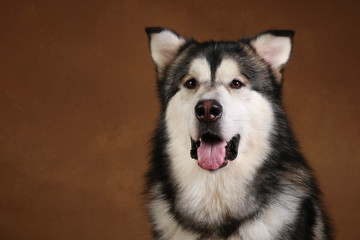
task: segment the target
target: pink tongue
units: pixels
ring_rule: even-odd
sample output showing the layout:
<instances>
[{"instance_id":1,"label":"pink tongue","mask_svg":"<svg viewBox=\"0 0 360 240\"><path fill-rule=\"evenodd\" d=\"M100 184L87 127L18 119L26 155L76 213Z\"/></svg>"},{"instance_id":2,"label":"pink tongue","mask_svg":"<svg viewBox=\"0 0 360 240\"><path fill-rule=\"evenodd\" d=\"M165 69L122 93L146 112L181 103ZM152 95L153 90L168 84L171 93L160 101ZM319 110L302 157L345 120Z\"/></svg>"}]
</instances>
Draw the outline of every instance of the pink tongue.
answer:
<instances>
[{"instance_id":1,"label":"pink tongue","mask_svg":"<svg viewBox=\"0 0 360 240\"><path fill-rule=\"evenodd\" d=\"M200 146L197 151L198 157L198 162L201 168L205 169L206 170L213 170L217 169L223 165L225 157L225 148L226 144L225 140L220 142L216 143L207 143L201 142Z\"/></svg>"}]
</instances>

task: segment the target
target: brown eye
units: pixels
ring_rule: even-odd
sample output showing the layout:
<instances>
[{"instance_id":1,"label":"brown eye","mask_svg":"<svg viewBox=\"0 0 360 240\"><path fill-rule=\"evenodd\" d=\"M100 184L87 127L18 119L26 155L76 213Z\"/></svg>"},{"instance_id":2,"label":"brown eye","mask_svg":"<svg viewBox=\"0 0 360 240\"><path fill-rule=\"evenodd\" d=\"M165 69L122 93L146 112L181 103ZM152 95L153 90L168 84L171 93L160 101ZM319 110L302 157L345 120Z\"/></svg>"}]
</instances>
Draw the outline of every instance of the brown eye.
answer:
<instances>
[{"instance_id":1,"label":"brown eye","mask_svg":"<svg viewBox=\"0 0 360 240\"><path fill-rule=\"evenodd\" d=\"M240 81L235 79L231 82L231 87L237 89L241 88L244 84Z\"/></svg>"},{"instance_id":2,"label":"brown eye","mask_svg":"<svg viewBox=\"0 0 360 240\"><path fill-rule=\"evenodd\" d=\"M185 82L184 86L189 89L194 89L196 86L196 81L193 77L192 79L189 79L189 80Z\"/></svg>"}]
</instances>

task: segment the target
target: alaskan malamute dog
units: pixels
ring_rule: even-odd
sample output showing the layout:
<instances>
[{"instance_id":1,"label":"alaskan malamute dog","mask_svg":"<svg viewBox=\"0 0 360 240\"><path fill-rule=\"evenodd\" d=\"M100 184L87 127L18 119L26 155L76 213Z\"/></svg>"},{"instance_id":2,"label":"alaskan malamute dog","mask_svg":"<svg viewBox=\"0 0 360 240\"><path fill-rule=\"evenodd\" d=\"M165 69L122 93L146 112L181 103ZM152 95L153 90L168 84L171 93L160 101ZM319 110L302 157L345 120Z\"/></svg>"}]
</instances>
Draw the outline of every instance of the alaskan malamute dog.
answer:
<instances>
[{"instance_id":1,"label":"alaskan malamute dog","mask_svg":"<svg viewBox=\"0 0 360 240\"><path fill-rule=\"evenodd\" d=\"M149 199L148 206L155 239L239 239L243 240L298 239L331 239L330 228L319 199L320 192L311 171L299 149L282 106L282 71L291 54L293 31L275 30L263 32L252 38L243 38L236 42L214 41L200 43L192 39L187 39L166 28L155 27L146 29L149 39L151 56L156 68L158 91L161 103L161 115L154 135L150 169L147 175L147 195Z\"/></svg>"}]
</instances>

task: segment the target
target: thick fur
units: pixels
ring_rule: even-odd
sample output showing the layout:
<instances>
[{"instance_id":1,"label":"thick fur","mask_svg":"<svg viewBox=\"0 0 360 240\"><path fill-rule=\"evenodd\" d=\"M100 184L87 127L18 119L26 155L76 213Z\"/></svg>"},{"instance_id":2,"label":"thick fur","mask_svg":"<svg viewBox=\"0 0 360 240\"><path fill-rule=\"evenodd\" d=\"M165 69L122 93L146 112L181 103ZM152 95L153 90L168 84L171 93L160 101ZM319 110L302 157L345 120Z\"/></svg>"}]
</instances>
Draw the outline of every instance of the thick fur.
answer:
<instances>
[{"instance_id":1,"label":"thick fur","mask_svg":"<svg viewBox=\"0 0 360 240\"><path fill-rule=\"evenodd\" d=\"M283 109L281 93L283 68L289 59L293 35L293 31L266 31L252 38L241 39L236 42L199 42L187 39L166 28L147 28L152 58L156 67L158 82L158 92L161 103L161 115L152 141L153 147L147 181L148 206L155 239L238 239L247 240L292 239L332 239L329 225L319 199L320 192L310 169L300 152ZM200 100L214 99L220 103L223 108L222 116L216 123L216 133L228 142L236 134L241 135L236 159L228 162L227 166L214 171L209 171L199 167L198 161L190 157L191 141L201 139L198 120L193 109ZM196 80L196 87L189 89L185 84L190 79ZM231 84L234 79L241 81L242 87L234 88Z\"/></svg>"}]
</instances>

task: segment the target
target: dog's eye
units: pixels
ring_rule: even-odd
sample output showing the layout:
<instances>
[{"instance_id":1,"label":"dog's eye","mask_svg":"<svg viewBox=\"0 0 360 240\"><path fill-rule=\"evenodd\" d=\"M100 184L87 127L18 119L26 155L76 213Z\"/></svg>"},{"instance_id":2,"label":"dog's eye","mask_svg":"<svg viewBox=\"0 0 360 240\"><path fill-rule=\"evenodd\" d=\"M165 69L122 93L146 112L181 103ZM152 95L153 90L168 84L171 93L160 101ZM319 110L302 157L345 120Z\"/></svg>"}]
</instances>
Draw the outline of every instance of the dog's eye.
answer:
<instances>
[{"instance_id":1,"label":"dog's eye","mask_svg":"<svg viewBox=\"0 0 360 240\"><path fill-rule=\"evenodd\" d=\"M231 82L231 85L229 85L233 88L238 89L242 87L243 86L245 85L240 81L235 79Z\"/></svg>"},{"instance_id":2,"label":"dog's eye","mask_svg":"<svg viewBox=\"0 0 360 240\"><path fill-rule=\"evenodd\" d=\"M195 88L197 84L195 79L193 78L191 79L189 79L189 80L185 82L184 87L188 88L189 89L193 89Z\"/></svg>"}]
</instances>

